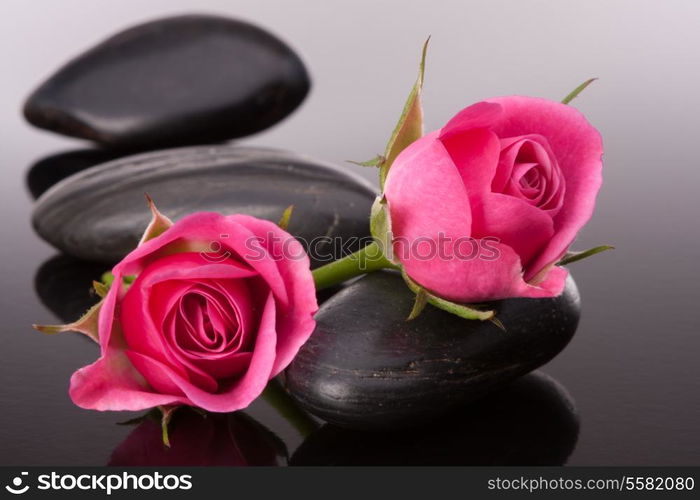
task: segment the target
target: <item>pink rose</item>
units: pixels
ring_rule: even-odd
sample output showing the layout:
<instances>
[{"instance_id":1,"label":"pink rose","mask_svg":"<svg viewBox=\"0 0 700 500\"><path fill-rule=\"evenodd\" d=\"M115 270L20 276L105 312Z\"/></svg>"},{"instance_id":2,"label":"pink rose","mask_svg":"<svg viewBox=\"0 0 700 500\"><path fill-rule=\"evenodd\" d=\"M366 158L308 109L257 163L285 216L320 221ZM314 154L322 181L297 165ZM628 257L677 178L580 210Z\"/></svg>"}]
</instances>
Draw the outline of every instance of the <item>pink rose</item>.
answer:
<instances>
[{"instance_id":1,"label":"pink rose","mask_svg":"<svg viewBox=\"0 0 700 500\"><path fill-rule=\"evenodd\" d=\"M555 266L593 212L596 195L602 183L602 142L599 134L576 108L543 99L512 96L486 100L462 110L441 129L425 135L401 152L392 165L385 183L385 192L394 240L393 253L412 279L437 295L457 302L474 302L512 297L550 297L562 293L567 273L566 269ZM442 256L429 259L416 242L434 241L442 246ZM474 258L474 243L480 254Z\"/></svg>"},{"instance_id":2,"label":"pink rose","mask_svg":"<svg viewBox=\"0 0 700 500\"><path fill-rule=\"evenodd\" d=\"M138 410L163 405L191 405L215 412L229 412L244 408L260 395L267 383L287 366L314 329L313 315L317 309L314 285L307 257L297 240L273 223L244 215L223 216L215 213L195 213L168 227L172 223L154 210L155 218L146 234L160 235L143 242L113 269L114 281L99 308L97 332L102 355L96 362L77 371L71 378L70 396L79 407L100 410ZM91 331L85 321L63 328Z\"/></svg>"}]
</instances>

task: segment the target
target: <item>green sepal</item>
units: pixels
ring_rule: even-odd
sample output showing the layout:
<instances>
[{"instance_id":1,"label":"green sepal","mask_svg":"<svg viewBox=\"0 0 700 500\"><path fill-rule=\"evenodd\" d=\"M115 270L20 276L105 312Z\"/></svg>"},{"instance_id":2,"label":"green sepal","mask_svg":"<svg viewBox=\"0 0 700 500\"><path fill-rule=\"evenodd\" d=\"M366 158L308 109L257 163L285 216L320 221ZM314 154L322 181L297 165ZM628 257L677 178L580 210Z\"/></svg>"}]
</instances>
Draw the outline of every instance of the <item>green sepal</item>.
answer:
<instances>
[{"instance_id":1,"label":"green sepal","mask_svg":"<svg viewBox=\"0 0 700 500\"><path fill-rule=\"evenodd\" d=\"M608 245L601 245L584 251L574 252L567 252L561 260L555 264L561 266L570 264L584 259L599 253L610 250L613 250L615 247Z\"/></svg>"},{"instance_id":2,"label":"green sepal","mask_svg":"<svg viewBox=\"0 0 700 500\"><path fill-rule=\"evenodd\" d=\"M423 135L423 113L421 99L421 94L424 78L426 54L430 36L423 45L418 77L411 91L405 104L401 115L390 137L384 155L385 160L380 164L380 187L383 191L384 184L390 168L393 162L396 158L404 149Z\"/></svg>"},{"instance_id":3,"label":"green sepal","mask_svg":"<svg viewBox=\"0 0 700 500\"><path fill-rule=\"evenodd\" d=\"M415 295L415 299L413 307L409 315L406 320L410 321L418 317L422 312L425 308L428 303L428 294L425 289L421 287Z\"/></svg>"},{"instance_id":4,"label":"green sepal","mask_svg":"<svg viewBox=\"0 0 700 500\"><path fill-rule=\"evenodd\" d=\"M565 97L561 102L564 104L568 104L580 94L584 90L592 83L598 78L590 78L578 86Z\"/></svg>"},{"instance_id":5,"label":"green sepal","mask_svg":"<svg viewBox=\"0 0 700 500\"><path fill-rule=\"evenodd\" d=\"M294 205L290 205L284 210L281 218L278 223L278 225L281 229L286 231L288 227L294 208Z\"/></svg>"},{"instance_id":6,"label":"green sepal","mask_svg":"<svg viewBox=\"0 0 700 500\"><path fill-rule=\"evenodd\" d=\"M386 162L386 158L382 155L377 155L376 157L370 160L365 161L361 162L350 160L346 160L350 163L358 166L367 167L380 167Z\"/></svg>"},{"instance_id":7,"label":"green sepal","mask_svg":"<svg viewBox=\"0 0 700 500\"><path fill-rule=\"evenodd\" d=\"M106 271L108 272L103 273L99 281L107 287L107 289L111 287L114 281L114 274L110 271ZM122 277L122 283L125 285L129 285L133 283L136 278L136 275L130 275Z\"/></svg>"},{"instance_id":8,"label":"green sepal","mask_svg":"<svg viewBox=\"0 0 700 500\"><path fill-rule=\"evenodd\" d=\"M93 281L92 285L95 292L100 298L105 298L109 290L110 286L103 283L104 282L97 281Z\"/></svg>"},{"instance_id":9,"label":"green sepal","mask_svg":"<svg viewBox=\"0 0 700 500\"><path fill-rule=\"evenodd\" d=\"M98 321L99 313L103 303L102 299L97 304L93 305L83 316L73 323L62 325L39 325L35 324L31 326L38 331L47 334L54 334L71 331L83 333L99 344Z\"/></svg>"},{"instance_id":10,"label":"green sepal","mask_svg":"<svg viewBox=\"0 0 700 500\"><path fill-rule=\"evenodd\" d=\"M494 319L495 315L495 311L491 310L480 310L470 306L449 301L436 296L428 292L408 276L404 270L402 270L402 276L408 287L412 291L417 294L424 290L426 297L426 301L433 306L465 319L485 321Z\"/></svg>"},{"instance_id":11,"label":"green sepal","mask_svg":"<svg viewBox=\"0 0 700 500\"><path fill-rule=\"evenodd\" d=\"M162 234L174 224L168 217L159 212L152 198L146 193L145 196L150 210L152 214L152 219L143 234L139 244L140 245L147 241L157 237Z\"/></svg>"},{"instance_id":12,"label":"green sepal","mask_svg":"<svg viewBox=\"0 0 700 500\"><path fill-rule=\"evenodd\" d=\"M114 276L112 272L110 271L105 271L101 276L100 280L107 288L111 287L112 284L114 280Z\"/></svg>"},{"instance_id":13,"label":"green sepal","mask_svg":"<svg viewBox=\"0 0 700 500\"><path fill-rule=\"evenodd\" d=\"M374 240L377 244L380 250L386 259L393 264L398 264L393 257L391 221L389 215L386 199L383 195L379 195L375 200L371 208L370 221L370 232Z\"/></svg>"},{"instance_id":14,"label":"green sepal","mask_svg":"<svg viewBox=\"0 0 700 500\"><path fill-rule=\"evenodd\" d=\"M172 417L174 413L180 406L159 406L158 408L161 412L161 419L162 441L165 446L169 448L170 446L169 429L169 425L171 421Z\"/></svg>"}]
</instances>

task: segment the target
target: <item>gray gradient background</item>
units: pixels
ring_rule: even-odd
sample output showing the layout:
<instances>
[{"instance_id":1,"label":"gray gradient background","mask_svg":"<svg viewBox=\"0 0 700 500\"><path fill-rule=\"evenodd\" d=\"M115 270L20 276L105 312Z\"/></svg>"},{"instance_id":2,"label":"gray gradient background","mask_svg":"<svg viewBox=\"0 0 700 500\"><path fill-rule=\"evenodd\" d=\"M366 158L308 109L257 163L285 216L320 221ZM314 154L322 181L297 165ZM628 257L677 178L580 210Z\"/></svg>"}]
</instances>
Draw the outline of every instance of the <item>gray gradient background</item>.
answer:
<instances>
[{"instance_id":1,"label":"gray gradient background","mask_svg":"<svg viewBox=\"0 0 700 500\"><path fill-rule=\"evenodd\" d=\"M464 105L493 95L522 94L558 99L590 75L601 78L574 102L602 132L605 143L604 185L595 216L575 245L581 249L602 243L614 243L618 250L575 265L574 273L582 292L585 316L571 346L544 369L569 389L581 413L581 434L569 464L700 464L700 328L698 156L700 97L700 3L691 1L336 1L206 0L92 1L4 0L0 6L0 61L3 72L0 96L1 241L0 350L0 464L102 464L129 430L111 425L125 415L91 413L74 407L66 395L70 372L96 358L94 346L75 337L45 338L29 329L29 323L56 320L37 300L31 285L35 270L55 252L33 235L29 223L31 202L23 182L28 165L47 154L81 147L81 143L30 128L20 117L20 104L37 83L73 55L130 24L169 14L199 12L226 14L255 22L280 35L302 54L315 82L309 98L293 116L264 133L241 142L292 149L333 161L368 158L381 151L415 77L420 45L428 34L432 34L424 96L427 128L437 128ZM291 452L298 441L292 430L259 403L258 416L288 440Z\"/></svg>"}]
</instances>

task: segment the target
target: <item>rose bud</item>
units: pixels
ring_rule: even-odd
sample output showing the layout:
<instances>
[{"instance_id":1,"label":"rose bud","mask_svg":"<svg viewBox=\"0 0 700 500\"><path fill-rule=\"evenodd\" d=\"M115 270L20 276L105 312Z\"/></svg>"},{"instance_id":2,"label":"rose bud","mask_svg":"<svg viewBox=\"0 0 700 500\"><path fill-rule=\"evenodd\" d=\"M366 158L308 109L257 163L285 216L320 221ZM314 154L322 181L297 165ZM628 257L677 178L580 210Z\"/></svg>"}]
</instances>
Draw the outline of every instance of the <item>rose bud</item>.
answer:
<instances>
[{"instance_id":1,"label":"rose bud","mask_svg":"<svg viewBox=\"0 0 700 500\"><path fill-rule=\"evenodd\" d=\"M314 329L313 315L318 310L308 256L295 238L273 223L244 215L225 216L215 213L194 213L173 224L150 204L154 217L138 247L112 269L113 281L107 292L104 286L96 286L105 297L80 320L70 325L36 328L49 333L70 330L82 331L100 344L101 356L96 362L77 371L71 378L70 395L75 404L83 408L101 410L138 410L160 406L190 405L214 412L228 412L245 408L260 395L267 383L287 366Z\"/></svg>"},{"instance_id":2,"label":"rose bud","mask_svg":"<svg viewBox=\"0 0 700 500\"><path fill-rule=\"evenodd\" d=\"M568 272L562 266L613 248L606 244L580 252L568 252L569 246L592 214L602 179L602 138L580 112L566 105L596 79L589 79L567 95L561 103L541 99L516 96L491 99L463 109L441 129L423 136L423 112L421 99L428 41L424 43L418 75L383 154L357 165L378 168L381 192L373 205L369 221L373 242L351 255L313 270L318 291L376 269L399 269L408 287L415 293L415 304L407 319L414 319L429 304L466 319L489 320L504 329L504 325L495 317L496 311L467 304L516 297L552 297L562 293Z\"/></svg>"},{"instance_id":3,"label":"rose bud","mask_svg":"<svg viewBox=\"0 0 700 500\"><path fill-rule=\"evenodd\" d=\"M476 302L513 297L550 297L562 293L567 273L565 268L557 266L579 231L591 216L602 180L602 143L600 135L579 111L565 104L537 98L513 96L486 100L463 109L441 129L423 136L401 151L391 165L384 186L384 197L393 239L393 258L413 281L436 296L456 302Z\"/></svg>"}]
</instances>

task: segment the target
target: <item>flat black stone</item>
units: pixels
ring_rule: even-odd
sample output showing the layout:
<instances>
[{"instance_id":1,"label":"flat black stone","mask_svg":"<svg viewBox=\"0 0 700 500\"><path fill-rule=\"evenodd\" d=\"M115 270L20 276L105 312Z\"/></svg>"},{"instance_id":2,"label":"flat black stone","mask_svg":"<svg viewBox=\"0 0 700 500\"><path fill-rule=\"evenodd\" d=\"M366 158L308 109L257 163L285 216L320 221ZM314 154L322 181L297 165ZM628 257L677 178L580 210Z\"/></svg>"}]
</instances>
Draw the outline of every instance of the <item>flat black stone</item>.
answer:
<instances>
[{"instance_id":1,"label":"flat black stone","mask_svg":"<svg viewBox=\"0 0 700 500\"><path fill-rule=\"evenodd\" d=\"M442 415L454 408L474 400L535 369L550 360L565 347L574 334L580 314L580 299L574 282L570 277L563 295L548 299L510 299L492 303L507 331L503 331L491 323L461 319L429 305L415 321L405 321L413 304L413 295L396 272L375 272L355 282L324 303L316 317L317 328L286 371L288 391L307 411L331 423L350 428L394 428L415 425Z\"/></svg>"},{"instance_id":2,"label":"flat black stone","mask_svg":"<svg viewBox=\"0 0 700 500\"><path fill-rule=\"evenodd\" d=\"M377 432L346 429L327 424L310 435L294 452L290 465L433 465L533 466L563 465L576 447L580 421L573 401L566 389L550 377L538 371L520 378L498 391L462 408L457 408L449 416L420 427L394 432Z\"/></svg>"},{"instance_id":3,"label":"flat black stone","mask_svg":"<svg viewBox=\"0 0 700 500\"><path fill-rule=\"evenodd\" d=\"M28 99L24 108L25 117L33 125L65 135L91 140L107 147L138 149L215 142L249 135L274 125L293 111L304 99L310 89L310 79L302 61L286 44L270 33L258 27L238 20L208 15L185 15L152 21L120 32L75 58L46 80Z\"/></svg>"},{"instance_id":4,"label":"flat black stone","mask_svg":"<svg viewBox=\"0 0 700 500\"><path fill-rule=\"evenodd\" d=\"M181 148L131 156L90 168L61 181L43 195L37 202L32 217L33 225L40 236L61 251L79 258L115 263L136 246L151 217L144 199L144 192L152 196L161 212L176 220L197 211L212 211L224 214L242 213L277 222L287 206L295 205L288 231L308 244L314 267L361 248L370 238L368 216L376 192L367 181L336 166L316 161L304 156L277 150L219 145Z\"/></svg>"},{"instance_id":5,"label":"flat black stone","mask_svg":"<svg viewBox=\"0 0 700 500\"><path fill-rule=\"evenodd\" d=\"M122 155L114 151L98 149L82 149L63 152L47 156L35 162L29 169L26 176L26 183L31 194L35 200L56 183L71 175L98 164L113 160Z\"/></svg>"}]
</instances>

